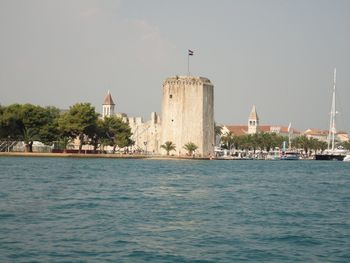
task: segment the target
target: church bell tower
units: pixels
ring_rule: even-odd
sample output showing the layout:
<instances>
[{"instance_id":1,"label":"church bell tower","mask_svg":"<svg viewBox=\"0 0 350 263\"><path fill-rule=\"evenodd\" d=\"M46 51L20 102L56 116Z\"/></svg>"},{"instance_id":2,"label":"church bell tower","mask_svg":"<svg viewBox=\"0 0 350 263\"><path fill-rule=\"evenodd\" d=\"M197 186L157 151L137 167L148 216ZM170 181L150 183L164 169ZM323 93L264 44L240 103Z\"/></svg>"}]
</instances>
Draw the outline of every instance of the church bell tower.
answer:
<instances>
[{"instance_id":1,"label":"church bell tower","mask_svg":"<svg viewBox=\"0 0 350 263\"><path fill-rule=\"evenodd\" d=\"M113 101L112 97L110 93L110 91L109 90L104 100L102 112L102 118L109 117L113 116L114 114L115 103Z\"/></svg>"},{"instance_id":2,"label":"church bell tower","mask_svg":"<svg viewBox=\"0 0 350 263\"><path fill-rule=\"evenodd\" d=\"M255 134L259 132L259 118L256 109L255 105L253 105L253 107L249 116L248 121L248 134Z\"/></svg>"}]
</instances>

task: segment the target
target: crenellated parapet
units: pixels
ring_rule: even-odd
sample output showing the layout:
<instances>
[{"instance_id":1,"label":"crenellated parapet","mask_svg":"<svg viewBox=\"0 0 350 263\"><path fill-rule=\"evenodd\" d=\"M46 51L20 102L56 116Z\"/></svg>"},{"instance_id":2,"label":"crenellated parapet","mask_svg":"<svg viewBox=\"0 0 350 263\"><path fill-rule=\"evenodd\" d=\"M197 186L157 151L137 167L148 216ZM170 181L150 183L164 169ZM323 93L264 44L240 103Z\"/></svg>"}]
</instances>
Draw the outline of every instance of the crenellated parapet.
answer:
<instances>
[{"instance_id":1,"label":"crenellated parapet","mask_svg":"<svg viewBox=\"0 0 350 263\"><path fill-rule=\"evenodd\" d=\"M163 83L163 87L167 85L176 86L194 86L209 85L213 86L213 85L208 78L203 77L185 76L173 76L175 77L170 77L166 79Z\"/></svg>"}]
</instances>

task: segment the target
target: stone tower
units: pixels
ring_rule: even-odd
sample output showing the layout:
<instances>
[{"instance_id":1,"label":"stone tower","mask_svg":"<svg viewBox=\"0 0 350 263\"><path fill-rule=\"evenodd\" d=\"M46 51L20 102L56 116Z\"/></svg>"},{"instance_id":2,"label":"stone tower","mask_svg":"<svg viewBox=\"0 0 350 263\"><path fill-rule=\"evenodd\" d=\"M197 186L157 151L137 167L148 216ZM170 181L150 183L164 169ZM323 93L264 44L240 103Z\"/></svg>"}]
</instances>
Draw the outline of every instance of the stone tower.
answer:
<instances>
[{"instance_id":1,"label":"stone tower","mask_svg":"<svg viewBox=\"0 0 350 263\"><path fill-rule=\"evenodd\" d=\"M214 87L210 80L204 77L182 76L168 77L163 83L162 114L162 131L160 144L164 144L167 140L173 142L176 146L176 153L183 155L187 152L183 147L189 142L195 143L198 147L195 153L204 157L213 156L214 152Z\"/></svg>"},{"instance_id":2,"label":"stone tower","mask_svg":"<svg viewBox=\"0 0 350 263\"><path fill-rule=\"evenodd\" d=\"M248 121L248 134L257 134L255 133L259 132L259 118L254 104L253 107L249 116Z\"/></svg>"},{"instance_id":3,"label":"stone tower","mask_svg":"<svg viewBox=\"0 0 350 263\"><path fill-rule=\"evenodd\" d=\"M110 93L110 91L109 90L104 100L102 112L102 118L108 117L112 117L110 116L114 115L114 111L115 103L113 101L112 97Z\"/></svg>"}]
</instances>

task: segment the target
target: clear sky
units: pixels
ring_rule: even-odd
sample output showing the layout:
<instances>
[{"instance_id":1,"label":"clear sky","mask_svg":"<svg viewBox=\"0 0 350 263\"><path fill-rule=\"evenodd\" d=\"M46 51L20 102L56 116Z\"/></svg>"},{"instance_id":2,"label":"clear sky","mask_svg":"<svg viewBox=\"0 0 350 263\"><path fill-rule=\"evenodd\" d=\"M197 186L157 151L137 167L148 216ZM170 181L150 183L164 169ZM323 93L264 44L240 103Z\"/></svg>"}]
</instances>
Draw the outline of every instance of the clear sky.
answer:
<instances>
[{"instance_id":1,"label":"clear sky","mask_svg":"<svg viewBox=\"0 0 350 263\"><path fill-rule=\"evenodd\" d=\"M105 95L109 89L115 101L117 111L126 113L130 116L143 116L147 121L152 111L161 112L162 83L166 77L187 74L187 49L194 50L194 56L190 58L191 74L209 78L215 86L215 118L218 123L229 124L246 124L252 105L256 105L261 124L287 125L292 121L292 126L301 130L308 128L328 128L334 67L337 67L338 115L338 128L350 131L350 0L195 0L190 1L140 0L111 1L95 0L30 0L0 0L0 103L5 106L14 103L32 103L44 106L50 105L65 109L77 102L91 102L100 113Z\"/></svg>"}]
</instances>

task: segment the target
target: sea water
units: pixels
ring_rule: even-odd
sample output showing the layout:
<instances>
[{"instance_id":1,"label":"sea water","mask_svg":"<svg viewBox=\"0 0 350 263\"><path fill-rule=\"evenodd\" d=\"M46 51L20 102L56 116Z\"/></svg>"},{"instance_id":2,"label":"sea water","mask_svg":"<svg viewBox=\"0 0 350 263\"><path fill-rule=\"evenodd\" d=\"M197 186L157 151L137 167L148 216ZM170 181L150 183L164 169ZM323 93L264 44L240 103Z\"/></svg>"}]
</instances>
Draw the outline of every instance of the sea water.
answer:
<instances>
[{"instance_id":1,"label":"sea water","mask_svg":"<svg viewBox=\"0 0 350 263\"><path fill-rule=\"evenodd\" d=\"M0 157L0 262L297 262L350 262L350 163L340 162L303 161L185 161L105 159L37 158Z\"/></svg>"}]
</instances>

